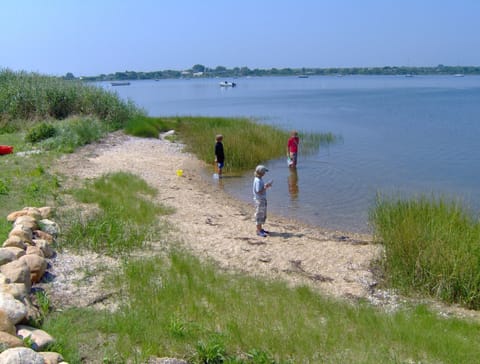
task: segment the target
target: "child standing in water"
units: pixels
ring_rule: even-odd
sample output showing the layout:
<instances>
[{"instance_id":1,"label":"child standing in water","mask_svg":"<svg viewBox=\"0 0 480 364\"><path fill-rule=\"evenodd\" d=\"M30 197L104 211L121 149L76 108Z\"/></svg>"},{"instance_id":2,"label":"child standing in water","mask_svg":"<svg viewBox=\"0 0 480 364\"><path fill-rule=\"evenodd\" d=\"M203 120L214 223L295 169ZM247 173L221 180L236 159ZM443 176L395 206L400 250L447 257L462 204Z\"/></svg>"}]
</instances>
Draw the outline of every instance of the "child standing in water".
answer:
<instances>
[{"instance_id":1,"label":"child standing in water","mask_svg":"<svg viewBox=\"0 0 480 364\"><path fill-rule=\"evenodd\" d=\"M215 161L218 177L218 178L222 178L222 173L224 165L224 156L223 139L223 135L220 134L216 136L215 153Z\"/></svg>"},{"instance_id":2,"label":"child standing in water","mask_svg":"<svg viewBox=\"0 0 480 364\"><path fill-rule=\"evenodd\" d=\"M289 167L293 167L292 168L296 167L297 163L298 151L299 139L298 132L294 130L293 130L289 139L288 138L287 147L287 156L289 159Z\"/></svg>"},{"instance_id":3,"label":"child standing in water","mask_svg":"<svg viewBox=\"0 0 480 364\"><path fill-rule=\"evenodd\" d=\"M258 165L255 170L254 176L253 187L253 194L255 205L255 207L256 235L263 237L268 237L269 232L264 230L262 226L265 223L267 215L267 197L266 193L267 189L272 186L272 181L265 183L262 178L268 170L264 165Z\"/></svg>"}]
</instances>

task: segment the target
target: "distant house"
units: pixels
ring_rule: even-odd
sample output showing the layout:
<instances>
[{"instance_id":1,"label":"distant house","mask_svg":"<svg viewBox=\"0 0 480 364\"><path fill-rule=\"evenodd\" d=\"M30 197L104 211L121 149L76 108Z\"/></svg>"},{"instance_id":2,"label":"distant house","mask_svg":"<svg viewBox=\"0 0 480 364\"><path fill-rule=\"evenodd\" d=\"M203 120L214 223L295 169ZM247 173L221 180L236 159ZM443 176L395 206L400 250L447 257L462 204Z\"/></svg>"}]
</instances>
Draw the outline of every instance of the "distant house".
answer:
<instances>
[{"instance_id":1,"label":"distant house","mask_svg":"<svg viewBox=\"0 0 480 364\"><path fill-rule=\"evenodd\" d=\"M192 74L194 75L192 76L196 77L200 77L204 75L204 72L196 72Z\"/></svg>"}]
</instances>

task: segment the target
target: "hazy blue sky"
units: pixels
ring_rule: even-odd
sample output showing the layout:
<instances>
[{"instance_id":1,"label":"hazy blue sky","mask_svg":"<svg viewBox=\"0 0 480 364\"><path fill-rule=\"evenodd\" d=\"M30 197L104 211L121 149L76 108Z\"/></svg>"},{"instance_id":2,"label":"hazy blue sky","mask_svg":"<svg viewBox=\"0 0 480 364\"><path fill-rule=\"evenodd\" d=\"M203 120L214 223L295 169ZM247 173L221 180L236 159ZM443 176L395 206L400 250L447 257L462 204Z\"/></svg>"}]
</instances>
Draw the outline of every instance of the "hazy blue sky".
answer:
<instances>
[{"instance_id":1,"label":"hazy blue sky","mask_svg":"<svg viewBox=\"0 0 480 364\"><path fill-rule=\"evenodd\" d=\"M250 68L386 66L480 65L480 0L235 0L0 0L0 68L31 71L61 76L70 71L77 76L126 71L151 71L167 69L180 70L190 68L195 64L202 64L208 67L224 66L229 68L246 66Z\"/></svg>"}]
</instances>

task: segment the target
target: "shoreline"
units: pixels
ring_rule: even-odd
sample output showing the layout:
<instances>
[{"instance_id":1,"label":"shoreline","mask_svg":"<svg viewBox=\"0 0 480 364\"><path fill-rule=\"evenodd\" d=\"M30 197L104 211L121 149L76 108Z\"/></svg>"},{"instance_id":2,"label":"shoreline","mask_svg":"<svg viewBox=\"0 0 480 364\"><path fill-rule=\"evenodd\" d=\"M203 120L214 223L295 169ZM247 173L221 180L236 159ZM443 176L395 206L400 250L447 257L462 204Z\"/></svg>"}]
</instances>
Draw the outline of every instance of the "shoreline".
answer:
<instances>
[{"instance_id":1,"label":"shoreline","mask_svg":"<svg viewBox=\"0 0 480 364\"><path fill-rule=\"evenodd\" d=\"M270 214L265 225L272 235L264 239L255 235L254 205L239 201L201 176L206 166L194 156L182 151L183 145L160 139L148 139L128 136L120 132L114 132L99 142L84 147L72 154L64 155L53 168L58 174L83 179L92 179L107 173L122 171L136 174L159 191L155 200L176 210L173 214L162 217L172 228L160 244L152 242L151 254L162 254L162 243L179 244L200 258L215 262L223 270L267 279L278 279L293 287L303 285L330 297L352 301L364 300L389 312L394 311L406 303L426 304L442 315L480 320L480 313L454 305L449 305L427 298L411 298L401 297L391 290L384 290L379 287L372 265L384 253L383 246L373 243L371 235L328 230L276 215ZM80 256L67 252L59 255L54 265L62 279L53 284L62 288L54 295L61 295L58 299L68 306L90 306L101 297L99 305L103 307L115 307L115 300L105 300L101 287L102 275L95 276L94 282L87 282L76 274L71 274L76 266L117 266L120 261L86 251ZM68 295L68 299L62 300L62 292L70 290L79 294ZM183 169L184 173L182 177L177 176L176 169Z\"/></svg>"},{"instance_id":2,"label":"shoreline","mask_svg":"<svg viewBox=\"0 0 480 364\"><path fill-rule=\"evenodd\" d=\"M203 177L206 166L194 156L182 151L183 145L160 139L148 139L129 136L116 131L97 143L83 147L75 153L63 156L56 167L62 174L85 179L95 178L107 173L122 171L133 173L144 179L150 185L158 190L157 202L176 208L175 212L165 218L173 228L168 239L175 241L180 240L182 245L199 257L213 260L223 269L272 279L281 279L293 285L307 285L326 294L343 298L372 298L372 288L378 284L370 268L371 262L380 256L383 247L373 243L370 235L327 230L298 221L269 213L265 227L271 234L266 239L256 236L253 218L254 206L232 196ZM176 176L176 169L183 169L183 177Z\"/></svg>"}]
</instances>

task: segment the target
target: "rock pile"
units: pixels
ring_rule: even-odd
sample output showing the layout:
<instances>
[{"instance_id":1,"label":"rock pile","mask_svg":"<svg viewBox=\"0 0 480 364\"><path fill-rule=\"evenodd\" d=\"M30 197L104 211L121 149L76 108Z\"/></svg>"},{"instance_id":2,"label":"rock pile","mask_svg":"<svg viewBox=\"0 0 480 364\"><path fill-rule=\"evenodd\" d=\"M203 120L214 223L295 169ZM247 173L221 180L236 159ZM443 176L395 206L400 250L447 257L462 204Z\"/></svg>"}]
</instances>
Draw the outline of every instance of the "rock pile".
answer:
<instances>
[{"instance_id":1,"label":"rock pile","mask_svg":"<svg viewBox=\"0 0 480 364\"><path fill-rule=\"evenodd\" d=\"M65 363L60 353L43 351L56 341L43 330L33 327L32 323L38 322L42 316L40 308L34 304L34 287L45 275L48 265L48 259L53 257L55 253L52 247L54 240L59 232L58 225L50 219L52 208L48 207L27 207L21 210L13 212L6 217L13 226L7 238L0 249L0 364L7 363L22 363L54 364Z\"/></svg>"}]
</instances>

